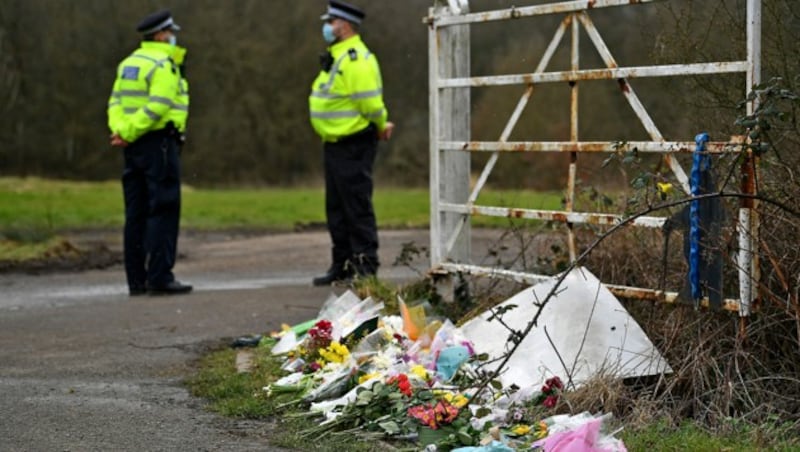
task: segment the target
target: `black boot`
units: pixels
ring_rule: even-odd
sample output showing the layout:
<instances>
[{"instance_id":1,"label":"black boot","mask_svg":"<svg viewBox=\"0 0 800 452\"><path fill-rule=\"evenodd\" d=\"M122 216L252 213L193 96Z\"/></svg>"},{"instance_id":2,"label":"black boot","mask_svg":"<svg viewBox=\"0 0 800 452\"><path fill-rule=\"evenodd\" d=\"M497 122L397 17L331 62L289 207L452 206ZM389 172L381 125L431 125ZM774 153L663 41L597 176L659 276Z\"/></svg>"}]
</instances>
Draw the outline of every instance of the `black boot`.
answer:
<instances>
[{"instance_id":1,"label":"black boot","mask_svg":"<svg viewBox=\"0 0 800 452\"><path fill-rule=\"evenodd\" d=\"M328 286L335 282L347 280L352 276L351 266L347 263L333 263L325 274L313 278L312 282L314 286Z\"/></svg>"}]
</instances>

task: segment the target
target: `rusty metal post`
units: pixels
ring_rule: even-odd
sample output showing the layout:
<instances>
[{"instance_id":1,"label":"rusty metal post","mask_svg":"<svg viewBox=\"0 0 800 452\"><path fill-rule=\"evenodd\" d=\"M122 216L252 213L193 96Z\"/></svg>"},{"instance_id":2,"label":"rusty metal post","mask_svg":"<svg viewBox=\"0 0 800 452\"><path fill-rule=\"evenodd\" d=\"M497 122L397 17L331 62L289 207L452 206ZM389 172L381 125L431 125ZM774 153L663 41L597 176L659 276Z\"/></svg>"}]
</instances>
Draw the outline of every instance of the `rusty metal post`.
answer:
<instances>
[{"instance_id":1,"label":"rusty metal post","mask_svg":"<svg viewBox=\"0 0 800 452\"><path fill-rule=\"evenodd\" d=\"M579 142L579 133L578 120L579 122L578 100L579 86L577 81L572 80L569 82L570 90L570 142L575 143ZM571 213L574 209L574 204L577 170L578 153L574 150L570 152L570 159L568 175L568 184L566 196L565 210ZM580 69L579 60L579 39L580 25L579 21L573 19L572 24L571 57L571 67L572 71L577 71ZM573 223L567 222L568 234L568 244L570 259L571 263L575 261L577 257L577 252L575 236L573 229Z\"/></svg>"},{"instance_id":2,"label":"rusty metal post","mask_svg":"<svg viewBox=\"0 0 800 452\"><path fill-rule=\"evenodd\" d=\"M753 302L757 297L759 274L757 258L755 251L758 233L758 219L755 200L743 198L740 202L738 228L740 249L738 261L739 269L740 301L740 334L744 338L746 325L745 318L750 314ZM761 0L747 0L747 49L746 96L761 80ZM756 194L755 184L757 167L757 158L748 150L747 157L742 164L741 192L745 194ZM747 115L753 114L758 106L758 99L754 99L747 107Z\"/></svg>"},{"instance_id":3,"label":"rusty metal post","mask_svg":"<svg viewBox=\"0 0 800 452\"><path fill-rule=\"evenodd\" d=\"M439 210L441 202L466 204L470 191L470 154L466 152L442 152L438 142L446 140L470 140L470 88L437 88L440 78L468 77L470 73L470 24L439 28L433 19L430 24L429 42L430 100L431 127L430 134L431 184L431 263L434 268L445 262L469 263L471 242L469 222L463 223L461 214ZM468 2L453 2L448 6L435 6L430 17L452 14L464 14L468 12ZM453 298L452 278L445 278L441 283L441 292L445 299ZM452 248L447 252L444 246L457 229L461 232L452 241Z\"/></svg>"}]
</instances>

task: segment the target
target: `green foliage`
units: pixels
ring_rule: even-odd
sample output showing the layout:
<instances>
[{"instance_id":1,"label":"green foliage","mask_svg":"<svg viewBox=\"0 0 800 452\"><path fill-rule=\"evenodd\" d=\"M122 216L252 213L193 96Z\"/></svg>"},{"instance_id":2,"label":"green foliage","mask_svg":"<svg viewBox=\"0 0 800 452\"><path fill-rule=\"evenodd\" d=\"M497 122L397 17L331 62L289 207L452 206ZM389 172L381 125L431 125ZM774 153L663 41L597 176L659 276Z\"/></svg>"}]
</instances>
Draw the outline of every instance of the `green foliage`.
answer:
<instances>
[{"instance_id":1,"label":"green foliage","mask_svg":"<svg viewBox=\"0 0 800 452\"><path fill-rule=\"evenodd\" d=\"M121 227L124 222L122 191L119 182L75 182L34 178L0 178L0 233L32 241L45 239L56 232L72 229ZM258 230L287 231L324 225L324 190L312 188L197 189L183 185L181 227L188 229L214 230L228 228ZM392 188L377 189L373 197L379 228L427 227L429 220L429 195L427 190ZM479 200L483 203L502 206L519 201L523 206L551 208L561 202L556 194L525 191L488 191ZM476 218L474 225L500 225L496 218Z\"/></svg>"},{"instance_id":2,"label":"green foliage","mask_svg":"<svg viewBox=\"0 0 800 452\"><path fill-rule=\"evenodd\" d=\"M726 430L715 432L710 432L691 422L687 422L676 427L663 420L639 429L626 429L619 435L629 450L685 451L690 450L741 451L754 450L793 451L800 449L800 441L795 434L787 435L794 427L777 423L753 426L744 424L738 425L731 424Z\"/></svg>"},{"instance_id":3,"label":"green foliage","mask_svg":"<svg viewBox=\"0 0 800 452\"><path fill-rule=\"evenodd\" d=\"M189 49L187 63L192 99L187 142L184 154L184 179L193 185L231 184L307 185L322 180L321 146L309 124L307 106L310 83L318 70L318 54L324 49L318 19L325 2L238 0L232 5L206 0L173 0L169 6L183 28L179 40ZM56 2L49 0L5 0L0 15L0 109L9 113L0 124L0 158L3 173L104 180L119 174L121 154L109 148L105 110L117 63L139 44L134 28L140 18L155 7L149 0L132 0L120 4L95 0ZM388 111L398 125L394 139L381 147L376 164L376 184L425 185L428 179L428 28L420 21L434 2L430 0L408 0L401 2L369 2L362 35L381 63ZM657 5L639 5L629 8L605 8L589 14L617 61L626 65L645 65L662 60L671 64L715 58L719 61L740 60L743 34L741 12L726 1L720 14L716 1L670 2L675 11L667 14ZM471 73L483 75L533 72L563 16L553 15L522 20L481 24L472 27ZM637 93L668 140L692 135L713 122L705 99L671 78L664 80L637 79L634 83ZM579 105L582 140L644 139L648 138L614 80L581 84ZM510 139L569 140L569 92L566 84L538 84ZM568 156L557 152L503 155L490 182L497 186L554 189L565 182ZM764 72L777 75L776 68L795 69L798 61L791 18L797 7L787 0L765 3ZM497 140L524 90L523 86L472 88L472 137L482 140ZM556 71L570 67L569 43L566 38L545 70ZM625 181L587 170L594 158L581 155L582 178L619 185ZM581 67L606 67L584 38L581 42ZM508 7L508 3L495 0L471 0L472 11ZM741 79L703 85L725 93L731 85L740 93ZM280 17L268 27L262 26L263 17ZM227 30L225 40L206 30ZM485 163L486 155L474 157L475 168ZM721 111L734 105L738 97L722 105ZM705 33L710 29L724 29L730 33ZM105 18L100 26L93 26L96 17ZM681 20L675 28L668 18ZM737 23L720 23L725 17Z\"/></svg>"},{"instance_id":4,"label":"green foliage","mask_svg":"<svg viewBox=\"0 0 800 452\"><path fill-rule=\"evenodd\" d=\"M270 436L271 444L299 449L307 448L308 440L299 434L309 425L307 421L286 415L298 412L294 400L296 394L289 392L266 397L263 388L279 379L284 374L280 369L281 362L279 358L273 357L269 351L275 341L268 339L255 349L250 349L254 354L254 369L248 373L237 373L235 368L236 350L226 349L213 352L202 358L198 365L198 371L187 379L185 383L193 395L208 400L210 409L224 416L266 420L281 416L280 425ZM315 445L315 450L334 452L344 450L364 451L377 450L368 444L340 437Z\"/></svg>"},{"instance_id":5,"label":"green foliage","mask_svg":"<svg viewBox=\"0 0 800 452\"><path fill-rule=\"evenodd\" d=\"M274 341L269 340L253 350L256 364L252 373L237 374L234 366L236 351L227 349L213 352L199 361L197 373L187 379L186 383L193 395L207 399L211 409L225 416L272 420L280 424L270 435L270 445L300 449L307 448L310 439L314 438L315 450L336 452L341 450L356 451L370 451L387 450L403 444L387 444L380 441L384 432L391 432L402 427L420 429L415 423L404 416L408 404L402 401L397 389L381 383L359 394L356 408L336 422L351 426L343 431L333 431L329 428L317 429L318 421L305 414L305 408L294 402L296 394L289 392L265 397L262 389L282 376L280 358L273 357L269 352ZM740 421L730 420L715 431L709 431L689 421L676 427L666 420L639 426L627 426L619 435L629 450L681 451L686 450L761 450L792 451L800 449L800 442L795 425L774 419L759 425L753 425ZM441 446L458 446L474 441L474 432L469 432L467 415L462 420L453 421L454 428L445 429L435 438ZM432 394L428 391L420 391L414 398L420 402L431 400ZM549 412L533 410L529 419L540 419ZM363 430L355 426L367 426Z\"/></svg>"},{"instance_id":6,"label":"green foliage","mask_svg":"<svg viewBox=\"0 0 800 452\"><path fill-rule=\"evenodd\" d=\"M19 262L27 261L51 254L55 254L59 251L69 247L62 237L45 235L39 236L37 231L34 236L24 233L18 235L13 232L11 233L5 233L5 239L0 238L0 260L6 261Z\"/></svg>"},{"instance_id":7,"label":"green foliage","mask_svg":"<svg viewBox=\"0 0 800 452\"><path fill-rule=\"evenodd\" d=\"M236 350L224 350L209 354L201 360L199 372L187 380L187 384L194 395L208 399L213 410L227 416L254 418L264 418L275 413L274 405L257 396L264 384L274 381L280 371L277 363L261 358L254 374L237 373L235 368Z\"/></svg>"}]
</instances>

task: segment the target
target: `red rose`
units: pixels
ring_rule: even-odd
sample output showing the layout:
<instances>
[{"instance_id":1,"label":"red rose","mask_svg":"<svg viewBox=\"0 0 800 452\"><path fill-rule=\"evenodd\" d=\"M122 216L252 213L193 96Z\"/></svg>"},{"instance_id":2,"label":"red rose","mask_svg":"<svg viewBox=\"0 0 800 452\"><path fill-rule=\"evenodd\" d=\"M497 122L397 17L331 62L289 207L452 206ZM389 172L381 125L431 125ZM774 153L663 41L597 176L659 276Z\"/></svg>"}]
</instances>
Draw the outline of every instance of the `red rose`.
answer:
<instances>
[{"instance_id":1,"label":"red rose","mask_svg":"<svg viewBox=\"0 0 800 452\"><path fill-rule=\"evenodd\" d=\"M545 384L550 387L553 387L559 390L563 390L563 383L557 375L547 380L546 380Z\"/></svg>"},{"instance_id":2,"label":"red rose","mask_svg":"<svg viewBox=\"0 0 800 452\"><path fill-rule=\"evenodd\" d=\"M556 395L551 395L547 397L544 400L542 405L548 408L554 408L558 400L558 396Z\"/></svg>"}]
</instances>

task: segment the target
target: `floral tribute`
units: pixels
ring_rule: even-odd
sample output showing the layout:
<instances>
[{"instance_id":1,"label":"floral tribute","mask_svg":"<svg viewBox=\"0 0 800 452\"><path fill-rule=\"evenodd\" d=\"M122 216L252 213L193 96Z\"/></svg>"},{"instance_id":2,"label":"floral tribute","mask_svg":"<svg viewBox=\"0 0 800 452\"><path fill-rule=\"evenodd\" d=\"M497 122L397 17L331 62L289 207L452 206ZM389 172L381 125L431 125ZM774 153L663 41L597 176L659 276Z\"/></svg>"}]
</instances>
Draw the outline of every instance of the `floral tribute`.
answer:
<instances>
[{"instance_id":1,"label":"floral tribute","mask_svg":"<svg viewBox=\"0 0 800 452\"><path fill-rule=\"evenodd\" d=\"M548 437L564 416L560 414L543 419L549 413L554 415L565 388L561 379L555 375L540 386L504 388L496 379L485 385L486 372L482 369L486 356L478 354L457 327L449 320L428 325L416 340L406 333L403 319L397 316L380 317L371 329L362 334L344 334L343 338L333 337L343 324L359 326L372 319L380 306L365 299L349 308L339 307L351 317L346 321L334 315L330 320L318 320L305 336L293 343L282 368L290 373L264 389L270 397L291 393L295 399L284 406L307 404L308 412L297 413L298 417L316 418L320 421L300 435L309 438L317 438L336 431L355 433L366 438L394 438L399 441L413 439L420 446L435 450L448 450L462 446L499 445L529 450L533 443Z\"/></svg>"},{"instance_id":2,"label":"floral tribute","mask_svg":"<svg viewBox=\"0 0 800 452\"><path fill-rule=\"evenodd\" d=\"M410 407L407 412L409 416L417 420L422 424L429 427L434 430L438 429L442 426L451 424L459 415L459 409L445 400L439 400L434 404L426 403L426 404Z\"/></svg>"},{"instance_id":3,"label":"floral tribute","mask_svg":"<svg viewBox=\"0 0 800 452\"><path fill-rule=\"evenodd\" d=\"M559 395L563 390L564 387L562 382L558 376L554 376L554 377L547 379L545 383L541 388L542 398L541 404L548 408L554 408L558 401Z\"/></svg>"},{"instance_id":4,"label":"floral tribute","mask_svg":"<svg viewBox=\"0 0 800 452\"><path fill-rule=\"evenodd\" d=\"M342 363L346 361L350 354L348 348L342 344L337 341L332 341L328 347L319 350L319 356L328 362L338 363Z\"/></svg>"},{"instance_id":5,"label":"floral tribute","mask_svg":"<svg viewBox=\"0 0 800 452\"><path fill-rule=\"evenodd\" d=\"M326 320L320 320L309 330L305 340L299 346L297 350L300 358L306 363L302 369L304 373L313 373L319 371L324 365L326 359L324 355L326 349L332 345L332 335L333 327L331 322Z\"/></svg>"},{"instance_id":6,"label":"floral tribute","mask_svg":"<svg viewBox=\"0 0 800 452\"><path fill-rule=\"evenodd\" d=\"M399 375L391 377L387 381L387 385L395 385L402 394L410 398L413 394L411 384L406 374L399 374Z\"/></svg>"}]
</instances>

